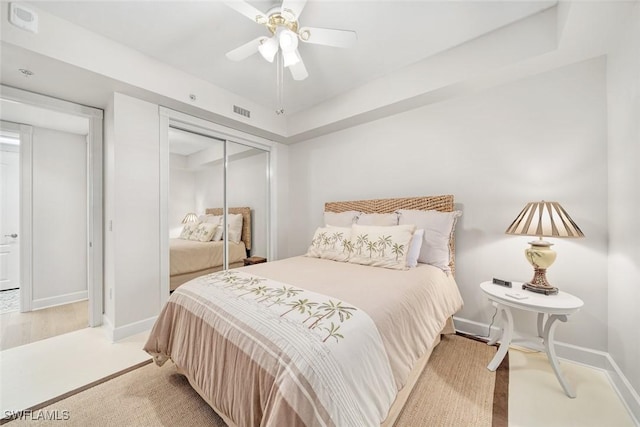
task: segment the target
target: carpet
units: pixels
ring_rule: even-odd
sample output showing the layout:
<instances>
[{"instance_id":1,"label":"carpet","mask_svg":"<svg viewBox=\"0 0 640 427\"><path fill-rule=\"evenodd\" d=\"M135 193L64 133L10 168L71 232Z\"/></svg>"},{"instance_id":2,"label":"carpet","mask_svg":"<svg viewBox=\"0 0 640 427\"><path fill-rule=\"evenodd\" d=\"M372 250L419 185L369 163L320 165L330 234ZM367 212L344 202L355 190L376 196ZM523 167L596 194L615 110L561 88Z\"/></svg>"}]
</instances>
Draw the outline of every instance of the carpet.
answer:
<instances>
[{"instance_id":1,"label":"carpet","mask_svg":"<svg viewBox=\"0 0 640 427\"><path fill-rule=\"evenodd\" d=\"M135 367L33 408L20 418L5 423L13 427L28 425L103 426L204 426L225 427L224 423L190 386L186 378L176 372L175 366L169 362L162 367L158 367L150 361ZM458 335L447 335L434 351L426 368L418 381L394 427L423 426L477 426L498 427L507 426L508 374L508 361L507 357L497 372L487 371L486 366L495 353L497 347L490 347L483 342Z\"/></svg>"}]
</instances>

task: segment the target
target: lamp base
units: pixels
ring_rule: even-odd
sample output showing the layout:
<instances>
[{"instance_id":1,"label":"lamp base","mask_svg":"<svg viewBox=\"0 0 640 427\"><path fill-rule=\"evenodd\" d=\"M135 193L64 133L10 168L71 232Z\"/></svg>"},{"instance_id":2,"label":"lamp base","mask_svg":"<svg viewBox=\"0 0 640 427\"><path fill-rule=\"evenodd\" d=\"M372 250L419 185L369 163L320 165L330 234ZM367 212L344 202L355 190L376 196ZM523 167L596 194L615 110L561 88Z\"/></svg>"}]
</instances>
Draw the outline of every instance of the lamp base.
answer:
<instances>
[{"instance_id":1,"label":"lamp base","mask_svg":"<svg viewBox=\"0 0 640 427\"><path fill-rule=\"evenodd\" d=\"M558 288L551 286L548 282L546 278L546 268L534 268L534 276L531 281L522 285L522 290L528 290L533 292L540 293L547 295L553 295L558 294Z\"/></svg>"}]
</instances>

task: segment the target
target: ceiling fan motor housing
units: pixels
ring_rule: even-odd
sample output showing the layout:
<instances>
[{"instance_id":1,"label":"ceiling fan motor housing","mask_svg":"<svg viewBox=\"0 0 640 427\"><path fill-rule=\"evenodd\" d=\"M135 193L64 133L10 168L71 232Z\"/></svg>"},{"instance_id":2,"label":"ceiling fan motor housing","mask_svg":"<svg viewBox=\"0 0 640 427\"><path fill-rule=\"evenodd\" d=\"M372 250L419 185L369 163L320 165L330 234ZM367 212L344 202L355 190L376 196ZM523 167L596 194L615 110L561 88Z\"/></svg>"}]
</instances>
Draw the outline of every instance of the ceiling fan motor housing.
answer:
<instances>
[{"instance_id":1,"label":"ceiling fan motor housing","mask_svg":"<svg viewBox=\"0 0 640 427\"><path fill-rule=\"evenodd\" d=\"M296 19L290 20L285 17L278 8L276 11L269 13L268 22L265 24L271 33L275 35L279 27L283 27L288 29L292 31L297 34L298 30L298 23Z\"/></svg>"}]
</instances>

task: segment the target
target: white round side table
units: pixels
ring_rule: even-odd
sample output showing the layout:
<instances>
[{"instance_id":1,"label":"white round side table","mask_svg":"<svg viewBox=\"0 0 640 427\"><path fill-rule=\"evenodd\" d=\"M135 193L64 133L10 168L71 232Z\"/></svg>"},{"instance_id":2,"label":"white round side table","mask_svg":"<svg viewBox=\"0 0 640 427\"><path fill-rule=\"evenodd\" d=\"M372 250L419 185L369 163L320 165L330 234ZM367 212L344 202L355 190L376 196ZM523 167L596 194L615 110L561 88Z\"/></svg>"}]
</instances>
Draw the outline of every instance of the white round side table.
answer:
<instances>
[{"instance_id":1,"label":"white round side table","mask_svg":"<svg viewBox=\"0 0 640 427\"><path fill-rule=\"evenodd\" d=\"M500 338L501 344L496 354L487 367L490 371L495 371L505 357L513 337L513 319L511 308L519 309L538 313L537 322L538 336L542 338L548 359L566 395L575 399L576 393L564 377L560 369L554 347L554 332L557 325L556 321L566 322L569 315L578 311L584 304L582 300L568 293L561 291L556 295L546 295L522 290L522 283L513 282L511 288L494 284L489 280L480 284L481 289L501 314L502 320L502 333ZM492 345L499 341L497 337L489 341L488 345Z\"/></svg>"}]
</instances>

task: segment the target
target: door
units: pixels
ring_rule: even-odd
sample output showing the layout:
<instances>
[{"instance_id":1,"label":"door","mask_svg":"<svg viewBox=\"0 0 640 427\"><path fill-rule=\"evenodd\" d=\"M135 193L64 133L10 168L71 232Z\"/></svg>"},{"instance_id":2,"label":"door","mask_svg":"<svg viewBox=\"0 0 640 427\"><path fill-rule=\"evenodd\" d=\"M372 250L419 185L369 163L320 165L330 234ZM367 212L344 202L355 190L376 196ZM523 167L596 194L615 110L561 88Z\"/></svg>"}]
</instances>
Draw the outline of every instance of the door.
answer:
<instances>
[{"instance_id":1,"label":"door","mask_svg":"<svg viewBox=\"0 0 640 427\"><path fill-rule=\"evenodd\" d=\"M0 145L0 291L20 287L20 275L19 218L20 202L19 193L20 189L19 178L19 170L20 158L18 137L3 136Z\"/></svg>"}]
</instances>

